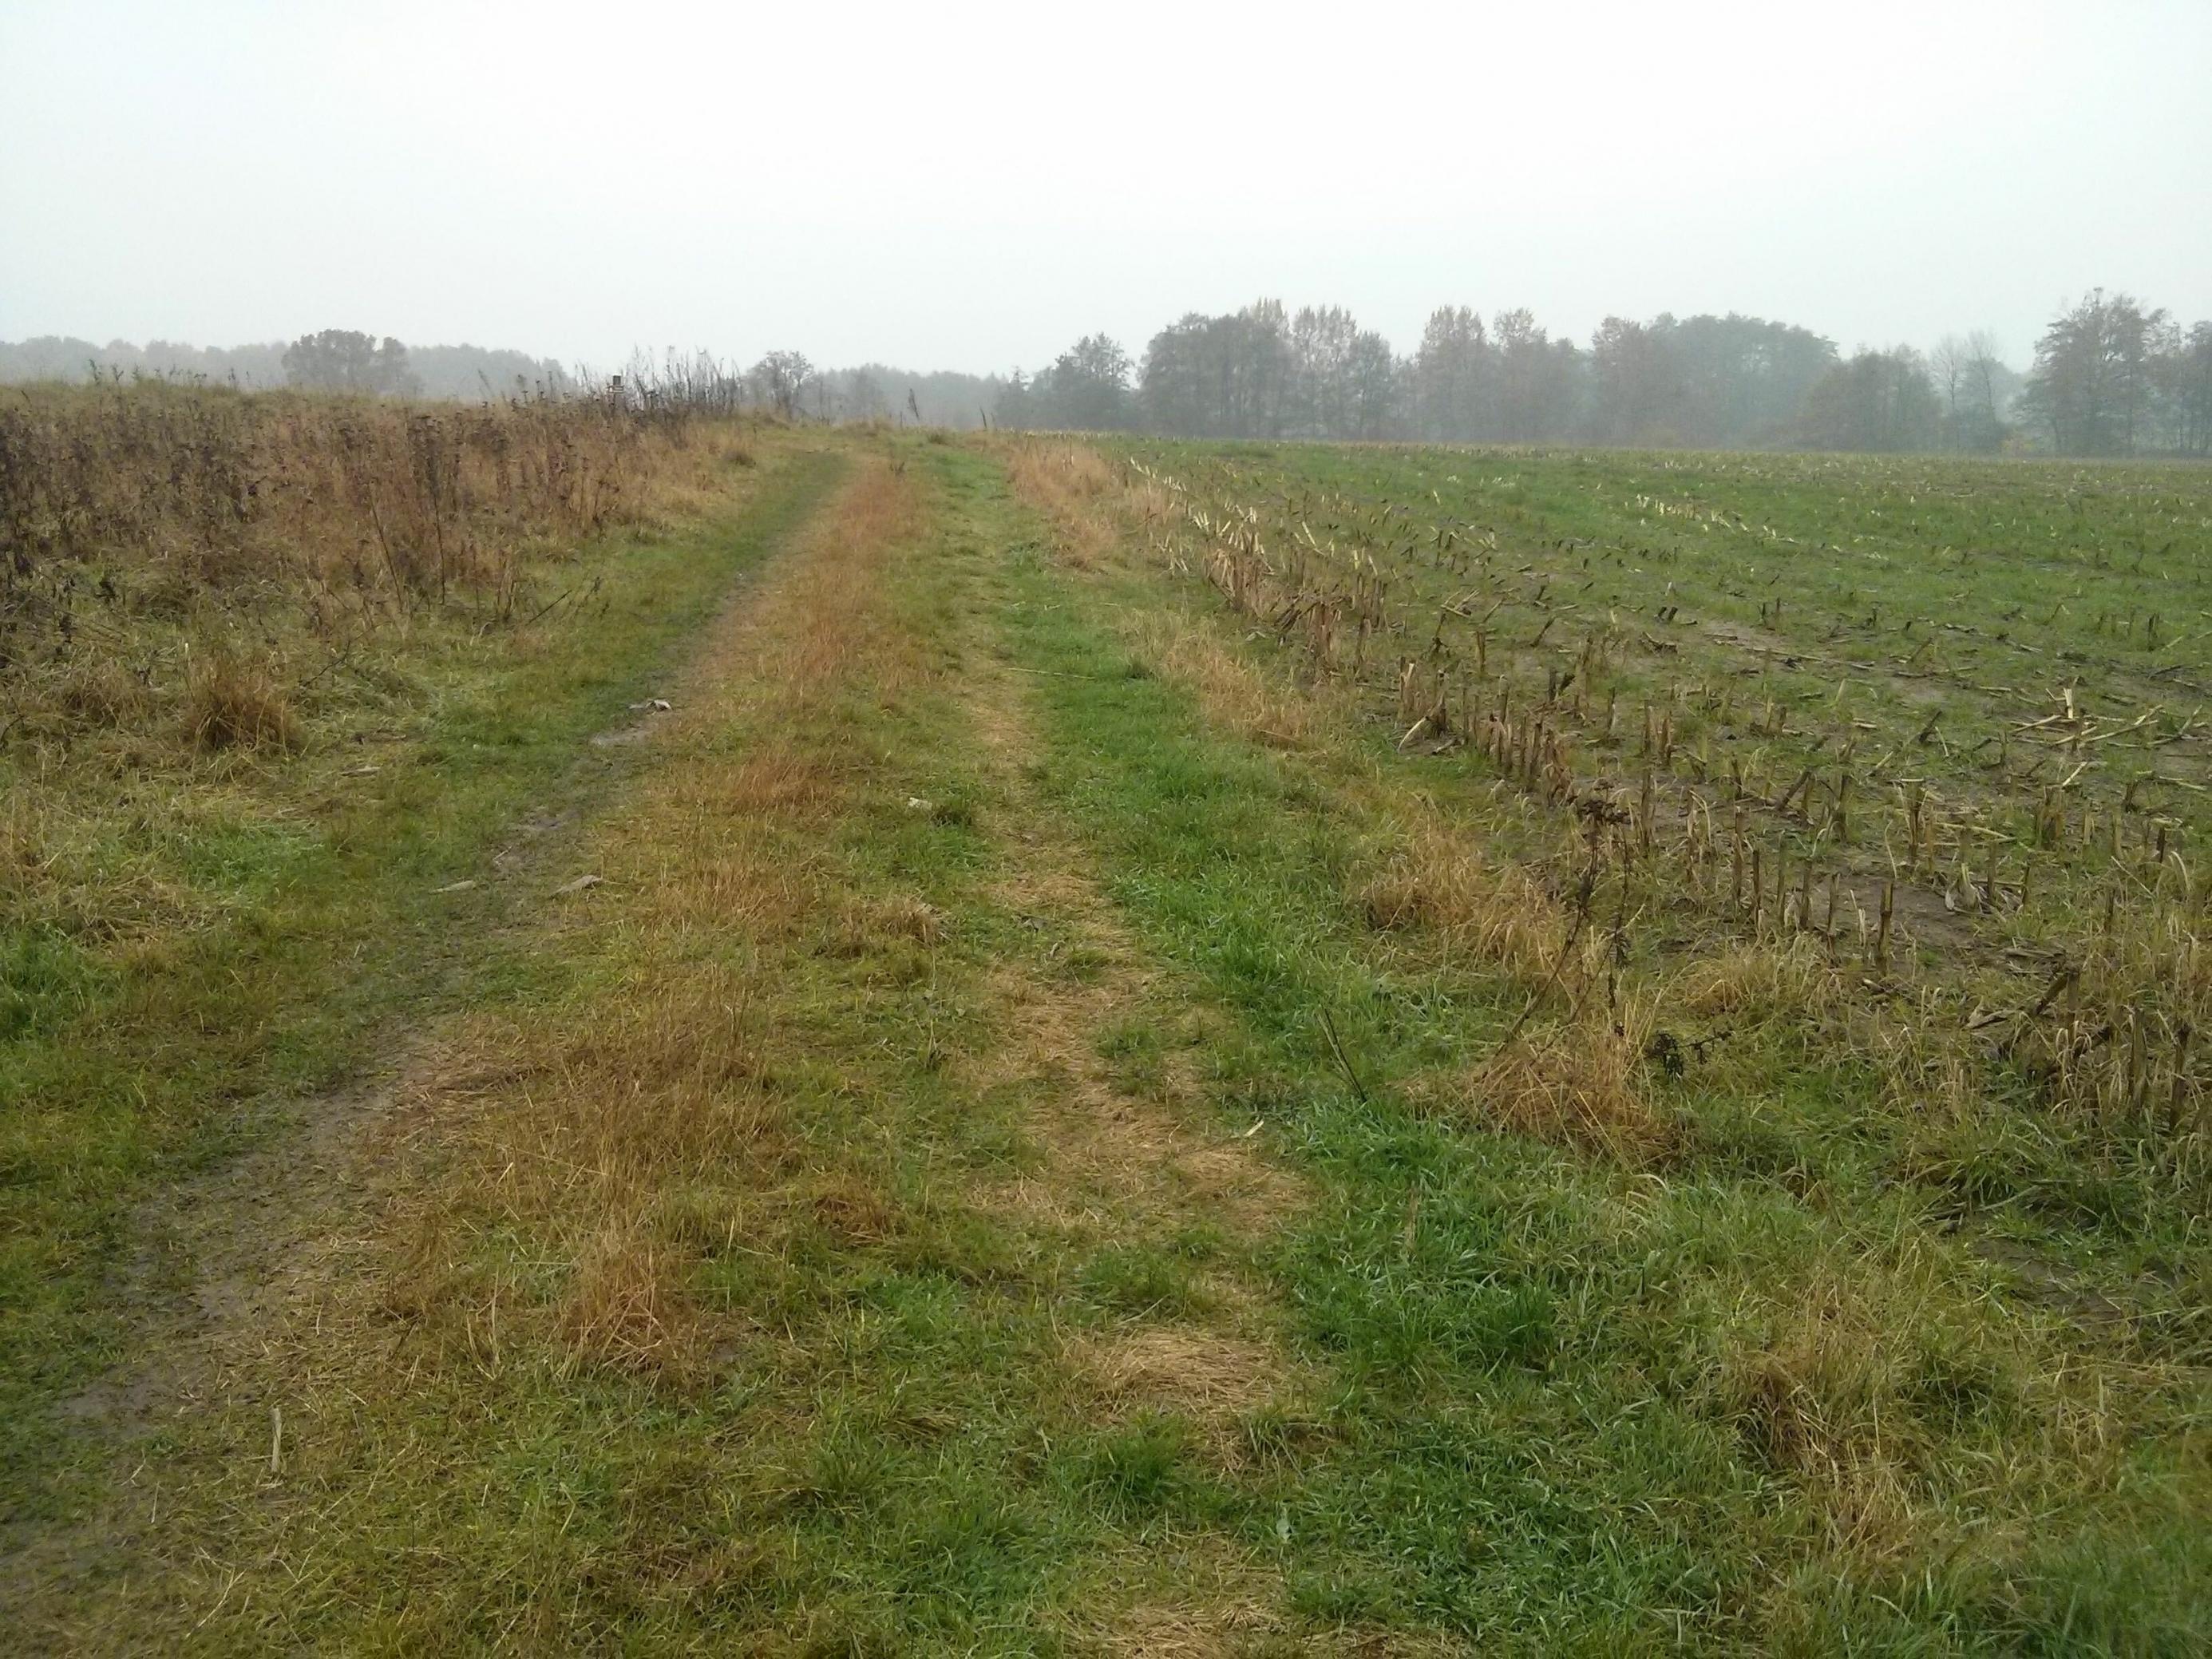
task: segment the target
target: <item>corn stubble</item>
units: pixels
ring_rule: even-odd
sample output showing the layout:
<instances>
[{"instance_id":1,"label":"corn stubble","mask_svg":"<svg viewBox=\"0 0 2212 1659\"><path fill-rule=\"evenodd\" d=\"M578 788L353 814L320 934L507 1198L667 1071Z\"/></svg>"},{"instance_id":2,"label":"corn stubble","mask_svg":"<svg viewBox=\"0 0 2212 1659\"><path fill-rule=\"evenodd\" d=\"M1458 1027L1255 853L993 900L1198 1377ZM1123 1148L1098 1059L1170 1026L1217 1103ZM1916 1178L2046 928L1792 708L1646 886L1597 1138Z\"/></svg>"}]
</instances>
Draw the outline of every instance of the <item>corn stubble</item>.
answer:
<instances>
[{"instance_id":1,"label":"corn stubble","mask_svg":"<svg viewBox=\"0 0 2212 1659\"><path fill-rule=\"evenodd\" d=\"M1577 603L1558 567L1626 557L1620 550L1523 544L1466 518L1423 516L1424 502L1328 489L1220 459L1198 459L1186 477L1143 453L1109 461L1073 446L1030 441L1008 458L1017 483L1056 507L1084 546L1107 538L1096 519L1114 512L1161 569L1210 585L1240 623L1298 653L1310 688L1374 708L1387 684L1398 750L1470 756L1537 813L1510 857L1484 856L1475 825L1416 831L1366 884L1362 899L1380 926L1419 920L1568 1011L1559 1048L1588 1019L1593 989L1616 1008L1619 971L1635 957L1651 1036L1714 1001L1717 973L1761 991L1762 1013L1821 1021L1858 1050L1886 1055L1901 1097L1930 1078L1948 1079L1931 1104L1954 1115L2015 1095L2110 1133L2144 1139L2185 1186L2212 1174L2201 1033L2212 1012L2203 949L2212 872L2195 867L2179 805L2203 785L2135 777L2101 803L2082 777L2102 743L2144 735L2176 759L2203 745L2197 720L2150 710L2094 716L2070 686L2052 714L2013 716L2004 744L1968 751L1993 779L1961 786L1935 760L1942 714L1869 757L1869 723L1741 692L1744 675L1765 686L1774 648L1725 629L1738 654L1689 672L1669 628L1684 621L1672 582L1647 623ZM2056 990L1996 1004L1986 968L2043 962ZM1498 1062L1503 1115L1528 1127L1526 1068L1507 1064L1529 1036L1519 1028ZM1634 936L1679 919L1704 936L1698 948L1646 950ZM1771 530L1639 496L1644 511L1775 538ZM1897 672L1946 684L1926 640L1899 659ZM1712 739L1737 732L1789 741L1718 759ZM2055 786L2042 760L2010 767L2012 744L2062 762ZM1576 940L1582 959L1570 964L1530 939ZM1617 1046L1632 1027L1613 1018L1598 1034ZM1762 623L1784 623L1778 599L1761 603ZM1807 757L1769 769L1779 748ZM1187 647L1169 672L1192 672Z\"/></svg>"}]
</instances>

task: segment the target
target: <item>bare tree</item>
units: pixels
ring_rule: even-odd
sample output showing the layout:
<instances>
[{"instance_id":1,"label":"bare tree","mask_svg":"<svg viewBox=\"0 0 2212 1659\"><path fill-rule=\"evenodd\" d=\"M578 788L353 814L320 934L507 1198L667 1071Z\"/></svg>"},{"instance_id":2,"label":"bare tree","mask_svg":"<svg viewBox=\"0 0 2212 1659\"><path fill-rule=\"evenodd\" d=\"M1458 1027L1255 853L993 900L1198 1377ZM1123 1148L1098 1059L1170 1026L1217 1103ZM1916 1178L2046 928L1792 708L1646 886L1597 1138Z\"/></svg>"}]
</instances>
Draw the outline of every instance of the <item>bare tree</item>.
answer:
<instances>
[{"instance_id":1,"label":"bare tree","mask_svg":"<svg viewBox=\"0 0 2212 1659\"><path fill-rule=\"evenodd\" d=\"M1962 406L1969 396L1972 349L1966 340L1954 334L1944 336L1929 353L1926 361L1929 374L1942 406L1941 447L1948 450L1963 447L1960 436L1962 425Z\"/></svg>"}]
</instances>

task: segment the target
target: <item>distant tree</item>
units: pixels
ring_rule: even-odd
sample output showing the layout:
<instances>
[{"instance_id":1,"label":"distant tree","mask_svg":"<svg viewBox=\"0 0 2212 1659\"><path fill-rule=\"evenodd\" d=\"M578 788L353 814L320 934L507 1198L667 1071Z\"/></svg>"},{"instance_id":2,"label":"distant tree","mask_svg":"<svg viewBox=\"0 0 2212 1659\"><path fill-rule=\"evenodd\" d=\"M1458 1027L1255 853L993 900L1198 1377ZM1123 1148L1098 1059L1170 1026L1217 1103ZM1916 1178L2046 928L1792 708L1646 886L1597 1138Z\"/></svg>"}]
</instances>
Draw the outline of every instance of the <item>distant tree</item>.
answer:
<instances>
[{"instance_id":1,"label":"distant tree","mask_svg":"<svg viewBox=\"0 0 2212 1659\"><path fill-rule=\"evenodd\" d=\"M2093 456L2132 454L2151 431L2158 386L2157 359L2169 328L2164 310L2146 311L2131 297L2096 289L2051 323L2037 346L2035 362L2021 399L2023 412L2045 432L2053 448L2062 453Z\"/></svg>"},{"instance_id":2,"label":"distant tree","mask_svg":"<svg viewBox=\"0 0 2212 1659\"><path fill-rule=\"evenodd\" d=\"M1943 408L1923 359L1910 348L1899 347L1888 351L1865 350L1827 372L1808 393L1802 423L1802 441L1816 449L1861 452L1917 451L1932 447L1938 440Z\"/></svg>"},{"instance_id":3,"label":"distant tree","mask_svg":"<svg viewBox=\"0 0 2212 1659\"><path fill-rule=\"evenodd\" d=\"M1218 356L1222 408L1226 428L1237 435L1270 437L1280 435L1292 370L1287 309L1280 300L1262 298L1249 304L1216 331L1221 337Z\"/></svg>"},{"instance_id":4,"label":"distant tree","mask_svg":"<svg viewBox=\"0 0 2212 1659\"><path fill-rule=\"evenodd\" d=\"M1543 442L1564 436L1572 417L1579 370L1578 354L1571 341L1553 342L1526 307L1496 313L1492 323L1498 359L1498 411L1501 436L1510 441Z\"/></svg>"},{"instance_id":5,"label":"distant tree","mask_svg":"<svg viewBox=\"0 0 2212 1659\"><path fill-rule=\"evenodd\" d=\"M884 419L908 410L924 411L932 422L959 428L973 428L994 411L1005 383L1001 377L942 371L920 374L878 362L836 369L810 368L811 386L799 400L801 406L829 410L831 419ZM755 402L770 404L756 388L748 391Z\"/></svg>"},{"instance_id":6,"label":"distant tree","mask_svg":"<svg viewBox=\"0 0 2212 1659\"><path fill-rule=\"evenodd\" d=\"M1350 313L1340 307L1301 307L1291 319L1288 334L1292 368L1286 398L1286 430L1290 435L1313 438L1343 436L1346 368L1358 326Z\"/></svg>"},{"instance_id":7,"label":"distant tree","mask_svg":"<svg viewBox=\"0 0 2212 1659\"><path fill-rule=\"evenodd\" d=\"M2199 321L2178 344L2172 361L2171 389L2174 415L2175 448L2181 453L2201 456L2212 453L2212 321Z\"/></svg>"},{"instance_id":8,"label":"distant tree","mask_svg":"<svg viewBox=\"0 0 2212 1659\"><path fill-rule=\"evenodd\" d=\"M410 367L405 346L394 337L386 337L380 342L366 333L332 329L298 337L284 352L282 361L287 381L294 386L316 391L379 396L418 396L421 386Z\"/></svg>"},{"instance_id":9,"label":"distant tree","mask_svg":"<svg viewBox=\"0 0 2212 1659\"><path fill-rule=\"evenodd\" d=\"M424 396L471 401L506 395L520 391L561 394L574 389L573 377L553 359L534 358L520 351L478 348L466 343L452 346L415 346L409 349L409 363Z\"/></svg>"},{"instance_id":10,"label":"distant tree","mask_svg":"<svg viewBox=\"0 0 2212 1659\"><path fill-rule=\"evenodd\" d=\"M778 350L768 352L748 371L747 379L756 402L775 411L783 420L793 420L800 411L816 376L814 368L804 354L793 350Z\"/></svg>"},{"instance_id":11,"label":"distant tree","mask_svg":"<svg viewBox=\"0 0 2212 1659\"><path fill-rule=\"evenodd\" d=\"M1663 446L1672 441L1668 417L1679 396L1674 385L1674 360L1662 329L1608 315L1593 334L1589 354L1589 403L1587 430L1601 443Z\"/></svg>"},{"instance_id":12,"label":"distant tree","mask_svg":"<svg viewBox=\"0 0 2212 1659\"><path fill-rule=\"evenodd\" d=\"M1990 453L2002 449L2008 433L2006 416L2017 391L2020 377L2002 362L1993 337L1985 331L1975 331L1965 336L1946 335L1928 356L1929 375L1942 407L1938 447L1954 452Z\"/></svg>"},{"instance_id":13,"label":"distant tree","mask_svg":"<svg viewBox=\"0 0 2212 1659\"><path fill-rule=\"evenodd\" d=\"M1233 313L1210 317L1192 312L1155 335L1147 347L1138 384L1138 410L1146 424L1158 430L1195 435L1240 437L1278 435L1282 428L1292 370L1288 325L1281 302L1262 299Z\"/></svg>"},{"instance_id":14,"label":"distant tree","mask_svg":"<svg viewBox=\"0 0 2212 1659\"><path fill-rule=\"evenodd\" d=\"M997 392L991 406L992 422L998 428L1018 430L1033 428L1036 424L1029 376L1017 367Z\"/></svg>"},{"instance_id":15,"label":"distant tree","mask_svg":"<svg viewBox=\"0 0 2212 1659\"><path fill-rule=\"evenodd\" d=\"M1362 329L1347 309L1333 307L1301 308L1290 320L1286 335L1289 371L1284 399L1283 431L1295 436L1358 440L1386 437L1395 432L1401 380L1395 358L1382 335Z\"/></svg>"},{"instance_id":16,"label":"distant tree","mask_svg":"<svg viewBox=\"0 0 2212 1659\"><path fill-rule=\"evenodd\" d=\"M16 347L0 342L0 382L32 378L84 379L94 364L102 374L149 375L256 389L293 384L319 389L371 390L383 376L383 389L425 397L475 400L524 387L562 393L574 389L574 379L556 362L518 352L465 346L404 346L356 334L337 354L325 350L320 335L303 342L252 343L227 348L206 348L156 338L140 347L118 339L102 346L80 340L33 340ZM362 386L358 364L369 361L368 386Z\"/></svg>"},{"instance_id":17,"label":"distant tree","mask_svg":"<svg viewBox=\"0 0 2212 1659\"><path fill-rule=\"evenodd\" d=\"M1756 447L1787 441L1812 387L1838 361L1832 342L1796 325L1731 313L1725 316L1702 314L1679 320L1664 313L1648 325L1663 363L1666 393L1662 419L1665 441L1686 446L1726 448Z\"/></svg>"},{"instance_id":18,"label":"distant tree","mask_svg":"<svg viewBox=\"0 0 2212 1659\"><path fill-rule=\"evenodd\" d=\"M1954 447L1968 453L1996 453L2003 447L2010 433L2010 412L2021 385L2021 375L2004 362L1993 336L1984 329L1970 332L1964 341L1963 386L1955 419Z\"/></svg>"},{"instance_id":19,"label":"distant tree","mask_svg":"<svg viewBox=\"0 0 2212 1659\"><path fill-rule=\"evenodd\" d=\"M1471 441L1494 434L1496 364L1480 313L1463 306L1439 307L1431 313L1408 371L1410 415L1417 435L1433 441Z\"/></svg>"},{"instance_id":20,"label":"distant tree","mask_svg":"<svg viewBox=\"0 0 2212 1659\"><path fill-rule=\"evenodd\" d=\"M1928 355L1927 362L1930 380L1942 406L1939 447L1953 451L1965 447L1959 441L1963 411L1969 403L1970 349L1966 341L1957 335L1946 335Z\"/></svg>"},{"instance_id":21,"label":"distant tree","mask_svg":"<svg viewBox=\"0 0 2212 1659\"><path fill-rule=\"evenodd\" d=\"M1348 429L1341 434L1359 441L1376 441L1397 435L1403 380L1401 366L1387 340L1379 332L1361 330L1354 335L1345 366L1346 385L1345 410Z\"/></svg>"},{"instance_id":22,"label":"distant tree","mask_svg":"<svg viewBox=\"0 0 2212 1659\"><path fill-rule=\"evenodd\" d=\"M843 410L848 418L862 421L880 420L889 412L889 406L881 382L866 368L852 371L847 377L842 399Z\"/></svg>"},{"instance_id":23,"label":"distant tree","mask_svg":"<svg viewBox=\"0 0 2212 1659\"><path fill-rule=\"evenodd\" d=\"M1130 423L1134 407L1131 379L1133 366L1126 351L1107 335L1085 336L1036 376L1030 390L1038 425L1056 430L1107 431L1126 428Z\"/></svg>"},{"instance_id":24,"label":"distant tree","mask_svg":"<svg viewBox=\"0 0 2212 1659\"><path fill-rule=\"evenodd\" d=\"M1150 429L1179 435L1219 435L1223 416L1211 337L1218 319L1193 312L1158 331L1147 345L1139 374L1137 397L1144 423Z\"/></svg>"}]
</instances>

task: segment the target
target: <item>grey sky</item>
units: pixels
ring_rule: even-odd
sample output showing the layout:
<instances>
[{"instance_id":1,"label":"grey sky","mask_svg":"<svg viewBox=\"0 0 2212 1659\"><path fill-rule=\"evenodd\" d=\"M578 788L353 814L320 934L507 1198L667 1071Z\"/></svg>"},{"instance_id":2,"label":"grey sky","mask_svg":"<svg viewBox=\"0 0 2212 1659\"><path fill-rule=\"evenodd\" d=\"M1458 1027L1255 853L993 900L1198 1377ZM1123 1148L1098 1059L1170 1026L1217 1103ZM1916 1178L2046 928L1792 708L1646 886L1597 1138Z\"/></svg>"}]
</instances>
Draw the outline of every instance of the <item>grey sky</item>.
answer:
<instances>
[{"instance_id":1,"label":"grey sky","mask_svg":"<svg viewBox=\"0 0 2212 1659\"><path fill-rule=\"evenodd\" d=\"M0 338L48 333L231 344L336 325L612 364L635 343L702 345L744 358L791 345L821 361L982 370L1046 361L1078 334L1103 328L1133 349L1183 311L1230 309L1257 295L1343 304L1408 350L1433 305L1528 306L1554 331L1584 338L1603 315L1738 309L1806 324L1850 348L1990 326L2017 362L2057 304L2100 283L2193 318L2212 317L2212 3L1417 6L981 5L374 4L0 0Z\"/></svg>"}]
</instances>

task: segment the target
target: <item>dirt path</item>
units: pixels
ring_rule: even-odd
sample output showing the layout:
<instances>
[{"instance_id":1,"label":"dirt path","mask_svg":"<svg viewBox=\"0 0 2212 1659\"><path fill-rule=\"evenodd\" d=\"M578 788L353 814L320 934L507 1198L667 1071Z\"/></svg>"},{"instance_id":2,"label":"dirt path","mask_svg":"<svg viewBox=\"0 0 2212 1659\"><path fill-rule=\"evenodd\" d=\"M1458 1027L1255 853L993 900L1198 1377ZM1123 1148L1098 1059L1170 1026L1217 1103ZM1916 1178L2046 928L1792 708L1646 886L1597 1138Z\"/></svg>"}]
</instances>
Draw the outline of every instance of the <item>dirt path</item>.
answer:
<instances>
[{"instance_id":1,"label":"dirt path","mask_svg":"<svg viewBox=\"0 0 2212 1659\"><path fill-rule=\"evenodd\" d=\"M386 1031L373 1061L331 1091L258 1105L241 1130L249 1149L157 1194L133 1217L134 1247L113 1274L110 1294L127 1315L127 1349L111 1370L54 1407L83 1442L87 1460L111 1468L97 1503L58 1526L20 1528L0 1540L0 1607L23 1637L74 1650L85 1638L66 1609L84 1585L124 1572L155 1549L163 1504L148 1449L214 1412L267 1415L271 1475L283 1469L287 1447L281 1393L270 1386L271 1357L318 1329L334 1289L370 1271L379 1213L388 1206L409 1131L399 1109L427 1090L443 1057L422 1028ZM441 941L448 960L517 949L539 920L576 898L569 874L592 820L652 757L676 708L691 701L711 667L706 651L689 666L673 665L663 708L647 703L590 738L556 785L489 854L483 873L464 884L505 887L519 902L503 919L473 917L476 937ZM759 571L738 580L706 639L726 635L754 602Z\"/></svg>"},{"instance_id":2,"label":"dirt path","mask_svg":"<svg viewBox=\"0 0 2212 1659\"><path fill-rule=\"evenodd\" d=\"M1156 1655L1237 1651L1285 1631L1281 1577L1251 1544L1211 1526L1164 1539L1035 1459L1035 1445L1097 1444L1088 1459L1164 1457L1225 1488L1246 1473L1254 1414L1306 1407L1317 1379L1290 1353L1263 1252L1312 1195L1207 1100L1202 1055L1219 1019L1146 956L1036 779L1035 692L996 652L993 548L898 461L875 455L711 630L671 710L592 747L621 754L621 787L544 803L495 878L533 885L544 901L500 944L545 974L544 988L398 1036L383 1073L307 1109L301 1129L165 1200L148 1269L175 1291L133 1362L79 1403L88 1427L125 1450L112 1502L26 1554L29 1620L58 1649L124 1642L537 1649L639 1630L778 1573L809 1588L740 1624L834 1646L941 1593L907 1585L902 1536L970 1503L1061 1505L1053 1527L1103 1528L1016 1603L1079 1650ZM882 1297L939 1292L901 1262L951 1253L954 1281L1000 1288L903 1359L866 1362ZM756 1540L800 1524L823 1492L880 1492L866 1524L817 1541L817 1555L852 1559L820 1577ZM978 1165L963 1138L1009 1100L1021 1154ZM903 1486L871 1484L917 1433L941 1460ZM977 1495L933 1492L969 1456L997 1471ZM980 808L943 811L919 793L932 769ZM1130 1031L1170 1036L1133 1061L1121 1045ZM1144 1276L1190 1262L1157 1300ZM927 1558L957 1575L960 1542ZM1101 1262L1136 1278L1098 1291Z\"/></svg>"}]
</instances>

